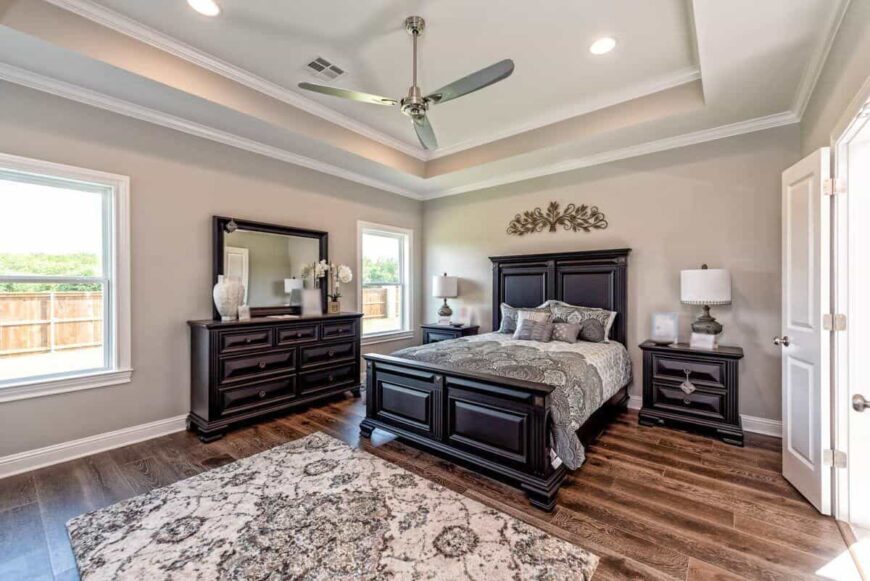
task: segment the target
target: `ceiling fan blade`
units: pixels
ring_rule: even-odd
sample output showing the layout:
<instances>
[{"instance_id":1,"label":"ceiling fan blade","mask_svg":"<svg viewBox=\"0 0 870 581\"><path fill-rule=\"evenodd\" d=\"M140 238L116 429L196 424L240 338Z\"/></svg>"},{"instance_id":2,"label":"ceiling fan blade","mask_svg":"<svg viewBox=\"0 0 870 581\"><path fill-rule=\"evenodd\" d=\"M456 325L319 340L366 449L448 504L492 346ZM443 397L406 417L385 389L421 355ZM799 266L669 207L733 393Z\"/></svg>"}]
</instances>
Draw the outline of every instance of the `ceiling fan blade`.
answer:
<instances>
[{"instance_id":1,"label":"ceiling fan blade","mask_svg":"<svg viewBox=\"0 0 870 581\"><path fill-rule=\"evenodd\" d=\"M425 97L434 104L442 103L479 90L509 77L514 72L514 62L510 59L505 59L451 83Z\"/></svg>"},{"instance_id":2,"label":"ceiling fan blade","mask_svg":"<svg viewBox=\"0 0 870 581\"><path fill-rule=\"evenodd\" d=\"M426 116L412 119L416 133L422 146L428 150L434 150L438 148L437 140L433 129Z\"/></svg>"},{"instance_id":3,"label":"ceiling fan blade","mask_svg":"<svg viewBox=\"0 0 870 581\"><path fill-rule=\"evenodd\" d=\"M397 100L357 91L303 82L298 84L299 88L328 95L366 103L388 106L394 106L398 104Z\"/></svg>"}]
</instances>

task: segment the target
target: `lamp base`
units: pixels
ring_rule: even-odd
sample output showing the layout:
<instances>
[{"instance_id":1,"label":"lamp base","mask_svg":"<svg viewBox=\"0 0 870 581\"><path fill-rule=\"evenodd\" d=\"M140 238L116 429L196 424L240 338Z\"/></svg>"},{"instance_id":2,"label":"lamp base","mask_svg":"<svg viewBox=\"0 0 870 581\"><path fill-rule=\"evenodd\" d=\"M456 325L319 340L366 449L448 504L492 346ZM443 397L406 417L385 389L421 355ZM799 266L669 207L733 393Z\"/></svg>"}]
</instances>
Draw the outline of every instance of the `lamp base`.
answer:
<instances>
[{"instance_id":1,"label":"lamp base","mask_svg":"<svg viewBox=\"0 0 870 581\"><path fill-rule=\"evenodd\" d=\"M710 307L707 305L703 305L703 312L692 325L692 330L697 333L717 335L723 332L723 326L710 315Z\"/></svg>"},{"instance_id":2,"label":"lamp base","mask_svg":"<svg viewBox=\"0 0 870 581\"><path fill-rule=\"evenodd\" d=\"M437 313L441 318L449 318L452 316L453 312L449 306L445 297L443 305L439 309Z\"/></svg>"}]
</instances>

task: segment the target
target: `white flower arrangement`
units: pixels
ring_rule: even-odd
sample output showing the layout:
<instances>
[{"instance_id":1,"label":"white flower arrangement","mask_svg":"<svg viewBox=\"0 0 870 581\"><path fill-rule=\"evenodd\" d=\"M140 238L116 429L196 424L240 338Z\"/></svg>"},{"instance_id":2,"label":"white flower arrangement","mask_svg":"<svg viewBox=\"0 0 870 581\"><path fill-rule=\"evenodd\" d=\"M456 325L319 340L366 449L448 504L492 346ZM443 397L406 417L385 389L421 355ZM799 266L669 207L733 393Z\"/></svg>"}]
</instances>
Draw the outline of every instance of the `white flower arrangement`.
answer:
<instances>
[{"instance_id":1,"label":"white flower arrangement","mask_svg":"<svg viewBox=\"0 0 870 581\"><path fill-rule=\"evenodd\" d=\"M331 281L331 291L328 296L334 301L336 301L342 296L339 290L340 284L345 284L350 283L353 279L353 274L351 268L346 265L338 265L330 264L329 269Z\"/></svg>"},{"instance_id":2,"label":"white flower arrangement","mask_svg":"<svg viewBox=\"0 0 870 581\"><path fill-rule=\"evenodd\" d=\"M304 279L311 276L313 285L315 287L319 286L319 279L325 277L330 270L330 266L325 259L319 262L304 264L301 270L301 277Z\"/></svg>"}]
</instances>

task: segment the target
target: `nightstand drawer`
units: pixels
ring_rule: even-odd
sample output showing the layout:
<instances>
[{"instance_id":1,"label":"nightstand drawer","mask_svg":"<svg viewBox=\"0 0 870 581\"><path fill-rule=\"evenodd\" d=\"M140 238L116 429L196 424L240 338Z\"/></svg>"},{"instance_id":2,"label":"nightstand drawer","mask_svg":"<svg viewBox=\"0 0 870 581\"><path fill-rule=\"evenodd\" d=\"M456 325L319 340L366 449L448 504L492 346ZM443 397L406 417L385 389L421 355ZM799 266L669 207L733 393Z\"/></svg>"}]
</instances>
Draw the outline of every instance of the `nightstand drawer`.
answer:
<instances>
[{"instance_id":1,"label":"nightstand drawer","mask_svg":"<svg viewBox=\"0 0 870 581\"><path fill-rule=\"evenodd\" d=\"M458 334L452 332L446 331L434 331L428 330L425 332L424 343L427 344L440 342L442 341L454 339L458 337Z\"/></svg>"},{"instance_id":2,"label":"nightstand drawer","mask_svg":"<svg viewBox=\"0 0 870 581\"><path fill-rule=\"evenodd\" d=\"M718 421L725 421L725 404L726 392L714 389L698 389L690 394L686 394L679 386L655 382L652 391L653 398L652 407L659 410L677 412L698 417L702 417Z\"/></svg>"},{"instance_id":3,"label":"nightstand drawer","mask_svg":"<svg viewBox=\"0 0 870 581\"><path fill-rule=\"evenodd\" d=\"M725 363L721 361L707 361L691 360L665 355L653 354L653 372L655 379L662 379L680 381L688 379L694 383L701 382L725 388Z\"/></svg>"}]
</instances>

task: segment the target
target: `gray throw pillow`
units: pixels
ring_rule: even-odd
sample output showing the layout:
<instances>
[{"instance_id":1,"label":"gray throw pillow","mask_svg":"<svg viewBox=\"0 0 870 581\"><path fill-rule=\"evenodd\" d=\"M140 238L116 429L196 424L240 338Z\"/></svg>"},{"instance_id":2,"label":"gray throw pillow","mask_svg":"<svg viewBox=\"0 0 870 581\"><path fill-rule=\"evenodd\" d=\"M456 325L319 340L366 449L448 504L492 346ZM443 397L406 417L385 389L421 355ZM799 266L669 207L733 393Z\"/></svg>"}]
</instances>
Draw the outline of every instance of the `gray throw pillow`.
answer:
<instances>
[{"instance_id":1,"label":"gray throw pillow","mask_svg":"<svg viewBox=\"0 0 870 581\"><path fill-rule=\"evenodd\" d=\"M514 339L535 341L542 342L551 342L554 325L549 322L540 322L527 319L520 322L513 336Z\"/></svg>"},{"instance_id":2,"label":"gray throw pillow","mask_svg":"<svg viewBox=\"0 0 870 581\"><path fill-rule=\"evenodd\" d=\"M500 305L502 317L498 333L514 333L517 328L519 312L524 311L543 313L550 315L550 308L516 308L506 304L505 302Z\"/></svg>"},{"instance_id":3,"label":"gray throw pillow","mask_svg":"<svg viewBox=\"0 0 870 581\"><path fill-rule=\"evenodd\" d=\"M575 343L579 340L582 324L578 323L555 323L552 337L553 341L559 341L571 343Z\"/></svg>"},{"instance_id":4,"label":"gray throw pillow","mask_svg":"<svg viewBox=\"0 0 870 581\"><path fill-rule=\"evenodd\" d=\"M587 319L581 324L581 328L579 334L579 339L583 341L592 342L605 342L607 337L604 326L597 319Z\"/></svg>"},{"instance_id":5,"label":"gray throw pillow","mask_svg":"<svg viewBox=\"0 0 870 581\"><path fill-rule=\"evenodd\" d=\"M585 307L562 304L552 305L553 321L557 323L567 322L584 324L590 320L597 321L600 325L603 332L603 338L594 342L607 342L613 322L616 316L616 312L603 309ZM597 328L594 327L587 330L590 336L597 335ZM582 340L591 340L583 338L584 331L582 328L580 334Z\"/></svg>"}]
</instances>

